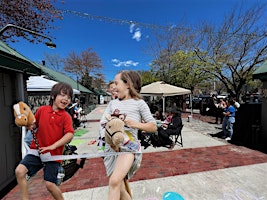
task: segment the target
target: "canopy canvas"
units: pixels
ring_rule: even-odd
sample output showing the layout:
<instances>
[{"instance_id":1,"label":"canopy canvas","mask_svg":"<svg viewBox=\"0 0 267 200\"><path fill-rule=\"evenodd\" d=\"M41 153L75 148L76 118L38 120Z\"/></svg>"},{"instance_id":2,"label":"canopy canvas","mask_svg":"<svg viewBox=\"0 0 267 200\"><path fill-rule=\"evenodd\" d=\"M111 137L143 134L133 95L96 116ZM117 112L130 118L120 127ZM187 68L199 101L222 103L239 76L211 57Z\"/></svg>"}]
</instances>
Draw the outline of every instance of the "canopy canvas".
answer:
<instances>
[{"instance_id":1,"label":"canopy canvas","mask_svg":"<svg viewBox=\"0 0 267 200\"><path fill-rule=\"evenodd\" d=\"M50 92L53 85L59 83L53 80L47 79L43 76L31 76L30 75L29 80L27 80L27 91L32 92ZM80 91L75 89L73 89L74 94L80 94Z\"/></svg>"},{"instance_id":2,"label":"canopy canvas","mask_svg":"<svg viewBox=\"0 0 267 200\"><path fill-rule=\"evenodd\" d=\"M192 92L188 89L187 89L171 85L166 83L162 81L159 81L152 83L148 85L142 87L141 90L141 95L148 96L152 95L157 96L173 96L180 95L189 94Z\"/></svg>"},{"instance_id":3,"label":"canopy canvas","mask_svg":"<svg viewBox=\"0 0 267 200\"><path fill-rule=\"evenodd\" d=\"M165 112L165 97L168 96L173 96L180 95L191 94L191 90L175 86L168 84L163 81L158 81L142 87L141 90L141 95L146 96L162 96L163 98L163 112Z\"/></svg>"}]
</instances>

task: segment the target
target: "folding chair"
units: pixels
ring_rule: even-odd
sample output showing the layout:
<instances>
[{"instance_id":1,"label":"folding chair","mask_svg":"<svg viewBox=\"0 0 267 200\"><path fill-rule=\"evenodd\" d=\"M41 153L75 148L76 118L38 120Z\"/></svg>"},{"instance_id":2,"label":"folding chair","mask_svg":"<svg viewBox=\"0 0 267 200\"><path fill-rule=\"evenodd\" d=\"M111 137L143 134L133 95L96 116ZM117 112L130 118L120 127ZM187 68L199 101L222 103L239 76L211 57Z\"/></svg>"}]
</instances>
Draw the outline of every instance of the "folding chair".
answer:
<instances>
[{"instance_id":1,"label":"folding chair","mask_svg":"<svg viewBox=\"0 0 267 200\"><path fill-rule=\"evenodd\" d=\"M182 134L182 130L184 125L182 125L178 132L176 132L178 133L170 136L172 140L173 140L175 144L178 144L182 146L183 148Z\"/></svg>"}]
</instances>

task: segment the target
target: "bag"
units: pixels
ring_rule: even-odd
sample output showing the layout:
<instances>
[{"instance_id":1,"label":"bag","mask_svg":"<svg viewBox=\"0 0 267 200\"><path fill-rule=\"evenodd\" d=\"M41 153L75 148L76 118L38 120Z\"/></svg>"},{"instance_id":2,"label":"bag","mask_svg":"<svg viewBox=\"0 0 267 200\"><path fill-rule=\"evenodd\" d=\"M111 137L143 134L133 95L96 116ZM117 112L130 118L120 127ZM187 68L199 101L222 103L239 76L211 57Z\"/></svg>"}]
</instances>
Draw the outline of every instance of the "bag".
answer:
<instances>
[{"instance_id":1,"label":"bag","mask_svg":"<svg viewBox=\"0 0 267 200\"><path fill-rule=\"evenodd\" d=\"M159 136L158 134L151 134L150 138L151 142L151 143L153 146L154 147L159 147L163 146L163 142Z\"/></svg>"},{"instance_id":2,"label":"bag","mask_svg":"<svg viewBox=\"0 0 267 200\"><path fill-rule=\"evenodd\" d=\"M79 165L77 162L77 159L75 159L63 160L61 165L64 169L65 173L65 175L63 179L63 182L67 180L73 176L77 171L79 168L83 168L84 163L86 158L82 158ZM63 153L63 155L69 155L78 154L75 152L77 149L77 147L73 145L66 144Z\"/></svg>"}]
</instances>

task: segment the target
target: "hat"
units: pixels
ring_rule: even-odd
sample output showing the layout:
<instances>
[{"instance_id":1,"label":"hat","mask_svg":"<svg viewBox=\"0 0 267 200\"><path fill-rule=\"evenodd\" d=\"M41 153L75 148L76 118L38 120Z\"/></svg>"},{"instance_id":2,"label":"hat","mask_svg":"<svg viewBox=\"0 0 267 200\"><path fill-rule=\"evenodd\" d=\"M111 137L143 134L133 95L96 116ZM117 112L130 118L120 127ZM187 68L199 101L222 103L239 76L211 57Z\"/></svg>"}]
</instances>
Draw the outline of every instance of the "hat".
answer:
<instances>
[{"instance_id":1,"label":"hat","mask_svg":"<svg viewBox=\"0 0 267 200\"><path fill-rule=\"evenodd\" d=\"M179 108L175 107L173 107L170 112L172 113L176 113L176 114L181 112Z\"/></svg>"}]
</instances>

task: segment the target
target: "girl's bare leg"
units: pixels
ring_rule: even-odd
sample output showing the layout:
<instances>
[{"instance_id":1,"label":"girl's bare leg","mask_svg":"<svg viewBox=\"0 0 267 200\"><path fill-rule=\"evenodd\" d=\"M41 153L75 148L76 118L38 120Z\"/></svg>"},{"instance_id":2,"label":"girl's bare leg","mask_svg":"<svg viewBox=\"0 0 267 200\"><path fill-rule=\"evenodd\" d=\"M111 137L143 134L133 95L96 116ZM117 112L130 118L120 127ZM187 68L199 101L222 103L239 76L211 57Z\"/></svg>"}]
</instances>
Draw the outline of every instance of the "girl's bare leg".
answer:
<instances>
[{"instance_id":1,"label":"girl's bare leg","mask_svg":"<svg viewBox=\"0 0 267 200\"><path fill-rule=\"evenodd\" d=\"M134 160L134 155L130 153L126 153L124 154L120 154L117 158L117 159L114 170L112 174L109 179L109 190L108 199L111 200L129 200L132 198L128 195L127 197L127 192L125 189L123 180L128 172ZM122 195L124 196L119 196ZM123 184L123 188L122 186Z\"/></svg>"}]
</instances>

